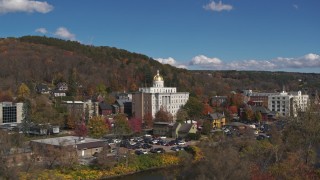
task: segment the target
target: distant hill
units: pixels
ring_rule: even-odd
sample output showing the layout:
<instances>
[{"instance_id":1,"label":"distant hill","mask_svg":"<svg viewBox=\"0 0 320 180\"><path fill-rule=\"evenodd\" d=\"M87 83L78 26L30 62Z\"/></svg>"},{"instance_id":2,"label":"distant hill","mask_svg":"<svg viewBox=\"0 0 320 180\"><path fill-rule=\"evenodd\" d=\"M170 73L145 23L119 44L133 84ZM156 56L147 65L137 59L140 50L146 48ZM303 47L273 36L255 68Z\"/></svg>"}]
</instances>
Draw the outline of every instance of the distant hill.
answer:
<instances>
[{"instance_id":1,"label":"distant hill","mask_svg":"<svg viewBox=\"0 0 320 180\"><path fill-rule=\"evenodd\" d=\"M200 95L224 95L233 90L242 89L252 89L262 91L281 91L284 85L287 90L311 90L320 89L320 74L310 73L266 72L252 71L192 71L178 68L162 64L145 55L129 52L125 50L112 47L103 46L99 47L86 45L83 45L77 42L45 37L33 36L26 36L19 38L6 38L0 39L0 89L16 91L21 82L25 82L30 86L43 82L50 84L56 83L60 81L68 81L69 73L75 69L78 83L82 85L84 93L100 84L104 84L111 91L135 91L142 86L150 86L154 75L158 68L164 77L166 86L174 86L178 87L178 91L188 91Z\"/></svg>"}]
</instances>

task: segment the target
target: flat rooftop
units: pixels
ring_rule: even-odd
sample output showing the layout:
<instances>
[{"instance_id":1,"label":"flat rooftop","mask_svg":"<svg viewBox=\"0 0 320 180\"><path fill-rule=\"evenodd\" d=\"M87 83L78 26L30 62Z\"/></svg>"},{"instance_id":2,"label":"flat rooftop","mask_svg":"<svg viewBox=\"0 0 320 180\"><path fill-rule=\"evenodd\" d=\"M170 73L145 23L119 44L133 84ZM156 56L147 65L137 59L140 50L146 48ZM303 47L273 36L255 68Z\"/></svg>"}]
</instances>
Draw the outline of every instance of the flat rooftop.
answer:
<instances>
[{"instance_id":1,"label":"flat rooftop","mask_svg":"<svg viewBox=\"0 0 320 180\"><path fill-rule=\"evenodd\" d=\"M62 146L77 145L91 143L99 142L103 142L103 140L98 139L88 138L82 139L80 140L78 136L65 136L63 137L49 138L45 139L33 140L30 142L34 142L46 144L57 146Z\"/></svg>"}]
</instances>

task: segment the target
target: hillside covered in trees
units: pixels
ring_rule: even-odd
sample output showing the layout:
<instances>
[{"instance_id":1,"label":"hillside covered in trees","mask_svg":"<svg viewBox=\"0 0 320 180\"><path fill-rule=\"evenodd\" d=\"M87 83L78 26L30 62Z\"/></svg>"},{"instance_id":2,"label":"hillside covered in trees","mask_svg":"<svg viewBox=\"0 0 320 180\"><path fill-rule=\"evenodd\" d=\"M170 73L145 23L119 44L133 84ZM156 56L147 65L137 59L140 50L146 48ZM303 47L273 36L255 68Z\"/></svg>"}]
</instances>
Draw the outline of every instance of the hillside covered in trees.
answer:
<instances>
[{"instance_id":1,"label":"hillside covered in trees","mask_svg":"<svg viewBox=\"0 0 320 180\"><path fill-rule=\"evenodd\" d=\"M259 91L281 91L284 86L287 91L294 90L314 90L320 88L320 82L316 80L320 78L320 74L308 73L242 71L192 71L178 68L168 65L164 65L153 59L144 55L130 52L112 47L103 46L99 47L85 45L72 41L67 41L53 38L34 36L25 36L20 38L6 38L0 39L0 79L1 83L0 90L10 90L15 92L18 86L23 82L29 86L33 86L38 83L43 83L54 84L63 81L67 82L70 72L76 73L77 82L83 89L83 93L88 93L99 84L103 84L107 87L109 92L114 91L136 91L139 87L151 85L153 76L158 68L164 77L166 86L177 86L179 91L188 91L200 95L225 95L231 91L245 89L251 89Z\"/></svg>"}]
</instances>

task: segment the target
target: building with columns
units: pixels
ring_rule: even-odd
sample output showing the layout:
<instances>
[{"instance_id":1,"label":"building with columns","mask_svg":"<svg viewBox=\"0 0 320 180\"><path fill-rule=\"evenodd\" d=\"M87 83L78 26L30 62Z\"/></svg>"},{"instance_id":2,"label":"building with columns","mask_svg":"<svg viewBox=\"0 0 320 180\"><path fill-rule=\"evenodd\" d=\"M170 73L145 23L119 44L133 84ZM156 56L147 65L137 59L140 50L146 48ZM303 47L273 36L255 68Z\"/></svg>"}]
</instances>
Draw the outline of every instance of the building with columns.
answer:
<instances>
[{"instance_id":1,"label":"building with columns","mask_svg":"<svg viewBox=\"0 0 320 180\"><path fill-rule=\"evenodd\" d=\"M176 113L183 105L185 105L189 98L189 92L177 92L176 87L164 87L164 79L160 74L158 69L157 73L153 79L153 87L147 87L139 88L139 92L134 93L132 96L132 114L137 118L143 119L144 114L151 113L154 119L156 113L162 108L171 113L175 121L176 117Z\"/></svg>"}]
</instances>

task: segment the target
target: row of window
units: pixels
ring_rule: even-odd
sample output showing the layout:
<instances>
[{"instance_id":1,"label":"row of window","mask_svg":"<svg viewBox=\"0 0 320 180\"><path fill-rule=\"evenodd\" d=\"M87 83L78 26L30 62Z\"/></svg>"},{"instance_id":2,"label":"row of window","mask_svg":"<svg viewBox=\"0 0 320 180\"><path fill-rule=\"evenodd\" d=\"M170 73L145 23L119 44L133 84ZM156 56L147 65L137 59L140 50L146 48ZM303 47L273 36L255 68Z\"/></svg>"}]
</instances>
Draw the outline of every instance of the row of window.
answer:
<instances>
[{"instance_id":1,"label":"row of window","mask_svg":"<svg viewBox=\"0 0 320 180\"><path fill-rule=\"evenodd\" d=\"M10 107L3 107L3 123L12 123L17 122L17 110L16 106L12 106Z\"/></svg>"}]
</instances>

